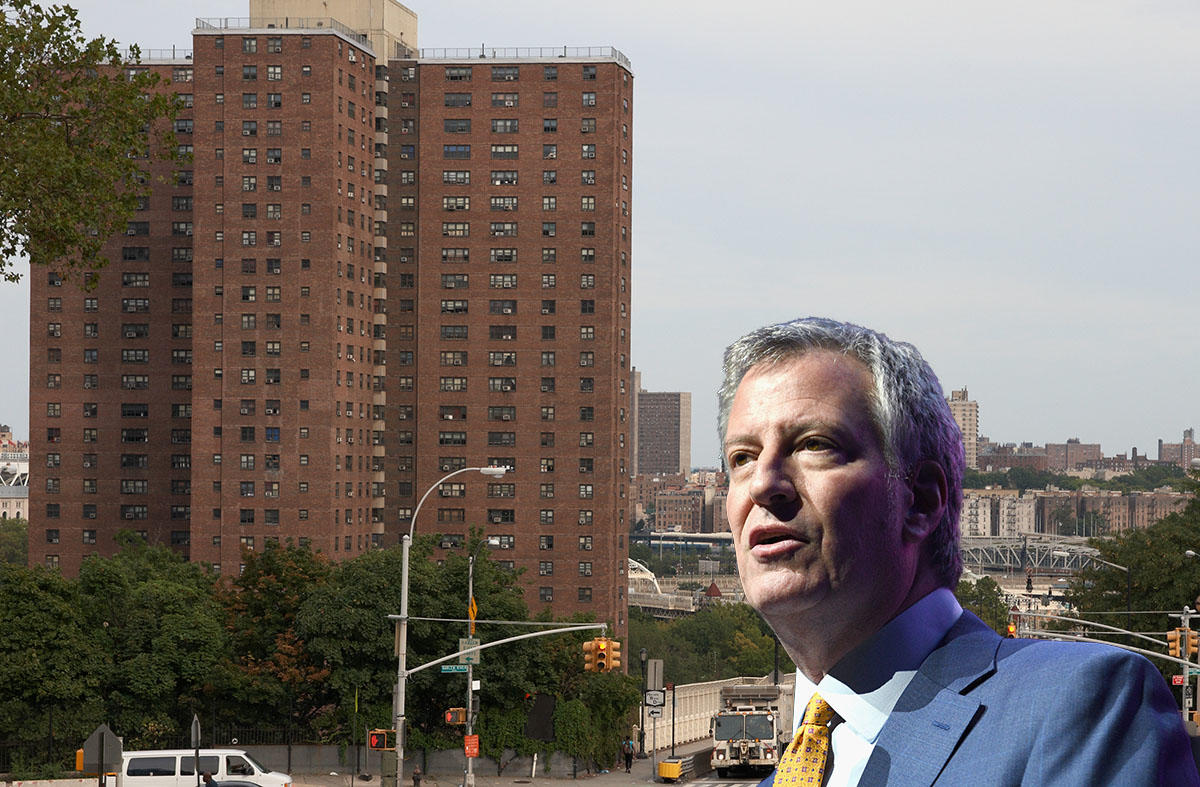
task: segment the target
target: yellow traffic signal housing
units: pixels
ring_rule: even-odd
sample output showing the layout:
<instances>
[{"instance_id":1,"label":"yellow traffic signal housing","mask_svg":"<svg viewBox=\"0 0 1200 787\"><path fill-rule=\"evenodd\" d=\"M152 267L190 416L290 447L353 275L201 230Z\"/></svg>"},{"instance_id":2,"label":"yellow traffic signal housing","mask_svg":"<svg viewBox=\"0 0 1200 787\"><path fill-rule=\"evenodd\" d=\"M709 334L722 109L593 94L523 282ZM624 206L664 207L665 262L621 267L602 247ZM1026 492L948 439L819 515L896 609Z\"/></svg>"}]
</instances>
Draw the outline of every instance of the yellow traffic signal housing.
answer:
<instances>
[{"instance_id":1,"label":"yellow traffic signal housing","mask_svg":"<svg viewBox=\"0 0 1200 787\"><path fill-rule=\"evenodd\" d=\"M1200 632L1195 630L1187 629L1187 654L1189 658L1200 653Z\"/></svg>"},{"instance_id":2,"label":"yellow traffic signal housing","mask_svg":"<svg viewBox=\"0 0 1200 787\"><path fill-rule=\"evenodd\" d=\"M609 639L601 637L593 640L595 644L595 671L600 672L606 672L610 670L609 663Z\"/></svg>"},{"instance_id":3,"label":"yellow traffic signal housing","mask_svg":"<svg viewBox=\"0 0 1200 787\"><path fill-rule=\"evenodd\" d=\"M608 642L608 654L607 667L606 671L621 670L621 648L622 642L610 639Z\"/></svg>"},{"instance_id":4,"label":"yellow traffic signal housing","mask_svg":"<svg viewBox=\"0 0 1200 787\"><path fill-rule=\"evenodd\" d=\"M395 731L388 729L378 729L368 732L368 748L371 750L386 750L390 751L395 749Z\"/></svg>"},{"instance_id":5,"label":"yellow traffic signal housing","mask_svg":"<svg viewBox=\"0 0 1200 787\"><path fill-rule=\"evenodd\" d=\"M1007 638L1015 638L1017 633L1017 628L1016 624L1011 622L1007 624L1006 635Z\"/></svg>"},{"instance_id":6,"label":"yellow traffic signal housing","mask_svg":"<svg viewBox=\"0 0 1200 787\"><path fill-rule=\"evenodd\" d=\"M582 643L582 648L584 656L584 670L591 672L597 671L596 659L597 649L597 640L593 639Z\"/></svg>"},{"instance_id":7,"label":"yellow traffic signal housing","mask_svg":"<svg viewBox=\"0 0 1200 787\"><path fill-rule=\"evenodd\" d=\"M466 708L450 708L445 713L445 723L449 725L461 725L466 724Z\"/></svg>"},{"instance_id":8,"label":"yellow traffic signal housing","mask_svg":"<svg viewBox=\"0 0 1200 787\"><path fill-rule=\"evenodd\" d=\"M1175 657L1180 657L1181 653L1181 633L1183 629L1177 628L1172 631L1167 633L1166 637L1167 639L1169 655Z\"/></svg>"}]
</instances>

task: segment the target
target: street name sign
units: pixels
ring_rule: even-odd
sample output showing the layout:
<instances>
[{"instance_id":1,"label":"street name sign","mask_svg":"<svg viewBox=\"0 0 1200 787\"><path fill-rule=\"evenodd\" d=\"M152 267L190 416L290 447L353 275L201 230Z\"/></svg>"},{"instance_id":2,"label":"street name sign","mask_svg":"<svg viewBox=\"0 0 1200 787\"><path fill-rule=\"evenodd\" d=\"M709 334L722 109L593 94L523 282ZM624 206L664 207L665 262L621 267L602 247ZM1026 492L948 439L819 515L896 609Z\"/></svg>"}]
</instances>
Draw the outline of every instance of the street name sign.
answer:
<instances>
[{"instance_id":1,"label":"street name sign","mask_svg":"<svg viewBox=\"0 0 1200 787\"><path fill-rule=\"evenodd\" d=\"M439 666L442 673L467 673L467 664L443 664Z\"/></svg>"}]
</instances>

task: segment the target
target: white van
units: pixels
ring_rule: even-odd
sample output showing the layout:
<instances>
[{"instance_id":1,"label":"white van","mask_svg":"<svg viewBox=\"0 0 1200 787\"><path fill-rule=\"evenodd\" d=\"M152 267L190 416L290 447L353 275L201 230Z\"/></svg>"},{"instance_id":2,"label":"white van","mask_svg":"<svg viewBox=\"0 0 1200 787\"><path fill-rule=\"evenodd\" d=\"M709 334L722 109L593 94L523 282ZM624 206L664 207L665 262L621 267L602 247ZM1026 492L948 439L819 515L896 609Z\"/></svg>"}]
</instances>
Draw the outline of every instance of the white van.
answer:
<instances>
[{"instance_id":1,"label":"white van","mask_svg":"<svg viewBox=\"0 0 1200 787\"><path fill-rule=\"evenodd\" d=\"M196 787L195 751L190 749L123 751L123 762L117 787ZM210 772L217 783L228 781L247 782L263 787L293 787L291 775L269 770L244 751L235 749L200 749L200 773Z\"/></svg>"}]
</instances>

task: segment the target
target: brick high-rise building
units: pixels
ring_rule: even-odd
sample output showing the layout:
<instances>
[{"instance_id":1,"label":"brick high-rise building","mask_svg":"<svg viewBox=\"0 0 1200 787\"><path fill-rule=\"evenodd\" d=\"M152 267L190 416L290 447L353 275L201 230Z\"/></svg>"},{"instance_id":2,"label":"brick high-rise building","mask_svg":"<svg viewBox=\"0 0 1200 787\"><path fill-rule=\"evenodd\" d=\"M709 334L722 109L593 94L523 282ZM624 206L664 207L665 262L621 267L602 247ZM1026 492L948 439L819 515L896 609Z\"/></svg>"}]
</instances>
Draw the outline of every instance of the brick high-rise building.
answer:
<instances>
[{"instance_id":1,"label":"brick high-rise building","mask_svg":"<svg viewBox=\"0 0 1200 787\"><path fill-rule=\"evenodd\" d=\"M590 612L623 628L632 385L629 381L632 77L627 59L614 49L416 51L416 17L394 0L362 0L338 5L339 19L323 18L310 0L253 0L248 20L197 20L192 58L150 63L185 100L175 131L194 158L177 180L157 187L136 221L107 247L112 263L89 294L34 273L31 313L31 461L39 474L31 505L30 562L54 564L73 575L85 554L114 552L113 535L123 526L236 574L242 551L276 541L302 543L336 558L399 543L424 492L458 467L511 466L503 479L464 473L438 487L414 526L417 534L440 533L442 548L461 548L473 531L501 538L493 557L525 572L530 608Z\"/></svg>"},{"instance_id":2,"label":"brick high-rise building","mask_svg":"<svg viewBox=\"0 0 1200 787\"><path fill-rule=\"evenodd\" d=\"M527 572L531 608L552 604L556 612L590 611L623 627L631 413L630 356L630 253L632 154L632 77L623 54L608 50L436 50L389 63L388 262L389 473L397 480L388 493L388 522L406 528L422 491L462 466L501 465L514 469L502 479L463 474L442 485L416 525L418 532L440 532L447 547L458 548L475 528L501 539L493 557Z\"/></svg>"},{"instance_id":3,"label":"brick high-rise building","mask_svg":"<svg viewBox=\"0 0 1200 787\"><path fill-rule=\"evenodd\" d=\"M966 468L978 469L979 441L979 409L978 402L970 400L967 389L954 390L947 399L951 412L961 431L964 448Z\"/></svg>"},{"instance_id":4,"label":"brick high-rise building","mask_svg":"<svg viewBox=\"0 0 1200 787\"><path fill-rule=\"evenodd\" d=\"M687 392L653 392L638 389L635 401L637 434L635 475L688 473L691 468L691 394Z\"/></svg>"}]
</instances>

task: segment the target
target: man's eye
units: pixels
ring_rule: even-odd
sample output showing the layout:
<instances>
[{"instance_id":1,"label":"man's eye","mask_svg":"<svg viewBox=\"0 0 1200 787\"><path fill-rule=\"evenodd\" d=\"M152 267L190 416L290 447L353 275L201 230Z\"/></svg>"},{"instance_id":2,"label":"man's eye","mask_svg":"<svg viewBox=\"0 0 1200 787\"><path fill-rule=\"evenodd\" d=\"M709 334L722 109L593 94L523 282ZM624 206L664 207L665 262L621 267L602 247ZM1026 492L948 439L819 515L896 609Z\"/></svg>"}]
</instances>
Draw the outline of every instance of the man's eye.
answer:
<instances>
[{"instance_id":1,"label":"man's eye","mask_svg":"<svg viewBox=\"0 0 1200 787\"><path fill-rule=\"evenodd\" d=\"M819 437L809 437L802 440L799 447L801 451L807 452L822 451L831 449L833 445L829 440Z\"/></svg>"},{"instance_id":2,"label":"man's eye","mask_svg":"<svg viewBox=\"0 0 1200 787\"><path fill-rule=\"evenodd\" d=\"M738 467L747 463L750 459L749 454L742 452L738 452L730 455L729 463L731 467Z\"/></svg>"}]
</instances>

